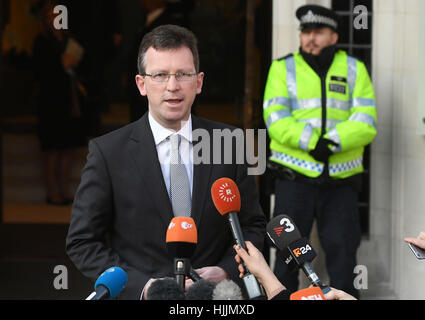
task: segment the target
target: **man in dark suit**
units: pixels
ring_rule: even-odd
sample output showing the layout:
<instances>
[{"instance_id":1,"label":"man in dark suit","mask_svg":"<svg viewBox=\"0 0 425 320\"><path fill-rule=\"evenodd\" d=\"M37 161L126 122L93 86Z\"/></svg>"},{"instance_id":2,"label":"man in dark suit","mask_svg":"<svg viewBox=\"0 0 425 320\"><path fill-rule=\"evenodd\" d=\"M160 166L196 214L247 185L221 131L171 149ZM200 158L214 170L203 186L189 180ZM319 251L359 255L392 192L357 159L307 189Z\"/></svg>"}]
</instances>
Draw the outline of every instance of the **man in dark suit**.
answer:
<instances>
[{"instance_id":1,"label":"man in dark suit","mask_svg":"<svg viewBox=\"0 0 425 320\"><path fill-rule=\"evenodd\" d=\"M237 266L234 260L232 233L226 219L218 213L211 199L210 190L215 180L224 177L232 178L239 187L242 204L239 219L245 239L251 241L261 250L264 241L266 220L259 204L254 178L247 174L247 166L235 162L237 147L234 142L231 150L222 149L222 159L226 152L232 152L232 163L213 161L213 130L235 129L229 126L202 119L191 115L191 107L197 94L201 93L204 74L200 72L196 37L185 28L166 24L155 29L144 37L139 50L139 74L135 77L140 94L149 97L149 111L141 119L113 132L90 141L87 162L83 170L80 185L76 193L66 245L68 255L82 273L94 280L105 270L112 266L121 266L128 274L128 283L120 297L126 299L139 299L143 297L150 283L156 279L173 275L173 260L168 254L165 240L167 227L174 216L188 214L194 219L198 232L198 243L191 260L193 266L204 279L219 282L226 278L239 282ZM170 164L170 141L176 133L181 138L180 153L190 186L191 208L186 212L175 212L170 196L172 170ZM200 128L203 133L202 140L195 140ZM197 148L197 143L202 143L203 148ZM198 156L203 160L200 164Z\"/></svg>"}]
</instances>

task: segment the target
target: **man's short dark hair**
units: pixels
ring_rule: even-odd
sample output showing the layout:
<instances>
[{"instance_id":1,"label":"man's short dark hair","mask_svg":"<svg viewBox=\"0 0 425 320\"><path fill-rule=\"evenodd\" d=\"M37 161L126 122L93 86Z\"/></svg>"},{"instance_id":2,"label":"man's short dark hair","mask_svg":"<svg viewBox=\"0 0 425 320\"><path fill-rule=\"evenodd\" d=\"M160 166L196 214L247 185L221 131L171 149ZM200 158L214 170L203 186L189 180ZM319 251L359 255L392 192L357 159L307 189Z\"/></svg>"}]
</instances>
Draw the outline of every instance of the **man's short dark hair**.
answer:
<instances>
[{"instance_id":1,"label":"man's short dark hair","mask_svg":"<svg viewBox=\"0 0 425 320\"><path fill-rule=\"evenodd\" d=\"M157 27L145 35L139 47L138 62L138 70L140 75L144 75L146 71L146 53L149 48L152 47L156 50L171 50L178 49L182 47L186 47L190 49L193 56L195 68L197 73L199 72L199 55L197 47L197 37L190 31L183 27L175 25L164 25Z\"/></svg>"}]
</instances>

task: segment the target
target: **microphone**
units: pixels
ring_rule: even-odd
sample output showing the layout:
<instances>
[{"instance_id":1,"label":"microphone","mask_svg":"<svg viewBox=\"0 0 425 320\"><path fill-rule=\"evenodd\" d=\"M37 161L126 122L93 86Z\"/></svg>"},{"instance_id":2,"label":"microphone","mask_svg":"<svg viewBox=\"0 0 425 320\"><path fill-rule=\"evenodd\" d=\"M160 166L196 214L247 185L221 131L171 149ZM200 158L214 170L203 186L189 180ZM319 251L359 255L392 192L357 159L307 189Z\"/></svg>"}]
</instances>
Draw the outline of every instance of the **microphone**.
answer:
<instances>
[{"instance_id":1,"label":"microphone","mask_svg":"<svg viewBox=\"0 0 425 320\"><path fill-rule=\"evenodd\" d=\"M241 206L241 202L239 190L235 182L228 178L220 178L213 183L211 190L212 200L219 213L223 216L227 216L229 221L234 239L237 244L246 250L245 243L237 214L240 210ZM243 261L243 266L246 271L242 280L243 280L249 299L256 299L264 297L263 289L262 289L254 275L249 272L249 271Z\"/></svg>"},{"instance_id":2,"label":"microphone","mask_svg":"<svg viewBox=\"0 0 425 320\"><path fill-rule=\"evenodd\" d=\"M191 267L189 271L189 278L195 282L202 280L202 277Z\"/></svg>"},{"instance_id":3,"label":"microphone","mask_svg":"<svg viewBox=\"0 0 425 320\"><path fill-rule=\"evenodd\" d=\"M123 290L127 283L127 276L126 272L122 269L118 267L111 267L102 273L99 277L95 283L95 291L88 296L85 300L96 300L113 299Z\"/></svg>"},{"instance_id":4,"label":"microphone","mask_svg":"<svg viewBox=\"0 0 425 320\"><path fill-rule=\"evenodd\" d=\"M216 283L206 280L203 279L198 281L191 285L187 291L186 298L186 300L212 300L213 298L213 294L214 290L216 287Z\"/></svg>"},{"instance_id":5,"label":"microphone","mask_svg":"<svg viewBox=\"0 0 425 320\"><path fill-rule=\"evenodd\" d=\"M285 264L286 264L291 272L301 268L313 286L321 288L324 293L330 292L330 287L322 284L319 278L309 263L316 257L316 253L309 243L307 239L302 237L300 232L291 218L285 215L279 215L270 220L266 228L266 233L275 246L279 249L283 256Z\"/></svg>"},{"instance_id":6,"label":"microphone","mask_svg":"<svg viewBox=\"0 0 425 320\"><path fill-rule=\"evenodd\" d=\"M193 219L189 217L174 217L169 224L166 234L166 245L169 253L174 259L174 272L175 278L180 287L185 291L185 277L189 276L193 277L196 272L192 268L189 260L196 248L197 242L197 231L195 223Z\"/></svg>"},{"instance_id":7,"label":"microphone","mask_svg":"<svg viewBox=\"0 0 425 320\"><path fill-rule=\"evenodd\" d=\"M326 299L323 294L321 289L317 287L312 287L310 288L306 288L295 292L290 295L290 300L326 300Z\"/></svg>"},{"instance_id":8,"label":"microphone","mask_svg":"<svg viewBox=\"0 0 425 320\"><path fill-rule=\"evenodd\" d=\"M212 300L243 300L243 297L242 292L239 286L234 282L230 280L224 280L219 283L216 286L213 292Z\"/></svg>"},{"instance_id":9,"label":"microphone","mask_svg":"<svg viewBox=\"0 0 425 320\"><path fill-rule=\"evenodd\" d=\"M146 300L185 300L185 295L183 290L173 278L165 278L163 279L159 279L153 282L150 286L146 294Z\"/></svg>"}]
</instances>

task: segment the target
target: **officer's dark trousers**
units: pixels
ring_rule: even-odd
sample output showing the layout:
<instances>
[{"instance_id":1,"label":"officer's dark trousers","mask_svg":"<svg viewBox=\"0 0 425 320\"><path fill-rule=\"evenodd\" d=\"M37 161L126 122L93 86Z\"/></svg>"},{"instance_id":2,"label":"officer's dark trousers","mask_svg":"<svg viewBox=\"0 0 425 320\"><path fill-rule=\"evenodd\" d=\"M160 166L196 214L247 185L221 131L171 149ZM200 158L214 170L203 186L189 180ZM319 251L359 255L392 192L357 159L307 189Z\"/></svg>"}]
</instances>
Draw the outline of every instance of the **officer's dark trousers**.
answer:
<instances>
[{"instance_id":1,"label":"officer's dark trousers","mask_svg":"<svg viewBox=\"0 0 425 320\"><path fill-rule=\"evenodd\" d=\"M284 214L293 218L303 237L309 238L314 220L316 218L320 243L325 253L326 266L330 279L330 286L348 293L358 298L359 295L353 284L355 275L354 270L356 263L356 253L360 243L361 235L357 205L358 192L351 186L320 187L306 182L290 181L276 179L275 190L275 205L274 216ZM276 258L275 273L278 278L289 290L294 291L298 290L298 272L290 273L280 255Z\"/></svg>"}]
</instances>

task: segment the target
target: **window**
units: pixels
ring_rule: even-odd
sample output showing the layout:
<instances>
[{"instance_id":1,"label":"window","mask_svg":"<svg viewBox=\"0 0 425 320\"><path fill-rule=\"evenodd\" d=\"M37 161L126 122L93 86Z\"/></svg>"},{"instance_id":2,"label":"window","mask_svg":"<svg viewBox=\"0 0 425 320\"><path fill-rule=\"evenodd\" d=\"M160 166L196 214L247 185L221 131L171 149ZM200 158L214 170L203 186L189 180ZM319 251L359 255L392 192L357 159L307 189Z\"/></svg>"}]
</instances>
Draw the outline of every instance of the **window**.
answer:
<instances>
[{"instance_id":1,"label":"window","mask_svg":"<svg viewBox=\"0 0 425 320\"><path fill-rule=\"evenodd\" d=\"M359 59L364 62L370 75L371 73L372 33L372 24L373 0L348 0L344 1L338 0L332 0L332 9L336 11L340 17L340 35L338 48L347 51L347 53ZM370 198L370 147L365 147L364 160L364 169L362 186L362 190L359 196L359 202L358 204L360 216L360 220L363 236L369 236L369 220ZM356 7L361 5L367 7L367 28L356 28L354 23L358 15L355 11Z\"/></svg>"},{"instance_id":2,"label":"window","mask_svg":"<svg viewBox=\"0 0 425 320\"><path fill-rule=\"evenodd\" d=\"M341 49L345 50L350 54L363 61L366 65L370 73L371 67L372 31L372 11L373 7L372 0L348 0L344 1L332 0L332 9L336 11L340 17L340 37L338 47ZM355 19L359 15L355 13L355 8L359 6L363 6L367 8L368 18L367 29L355 28L354 25Z\"/></svg>"}]
</instances>

